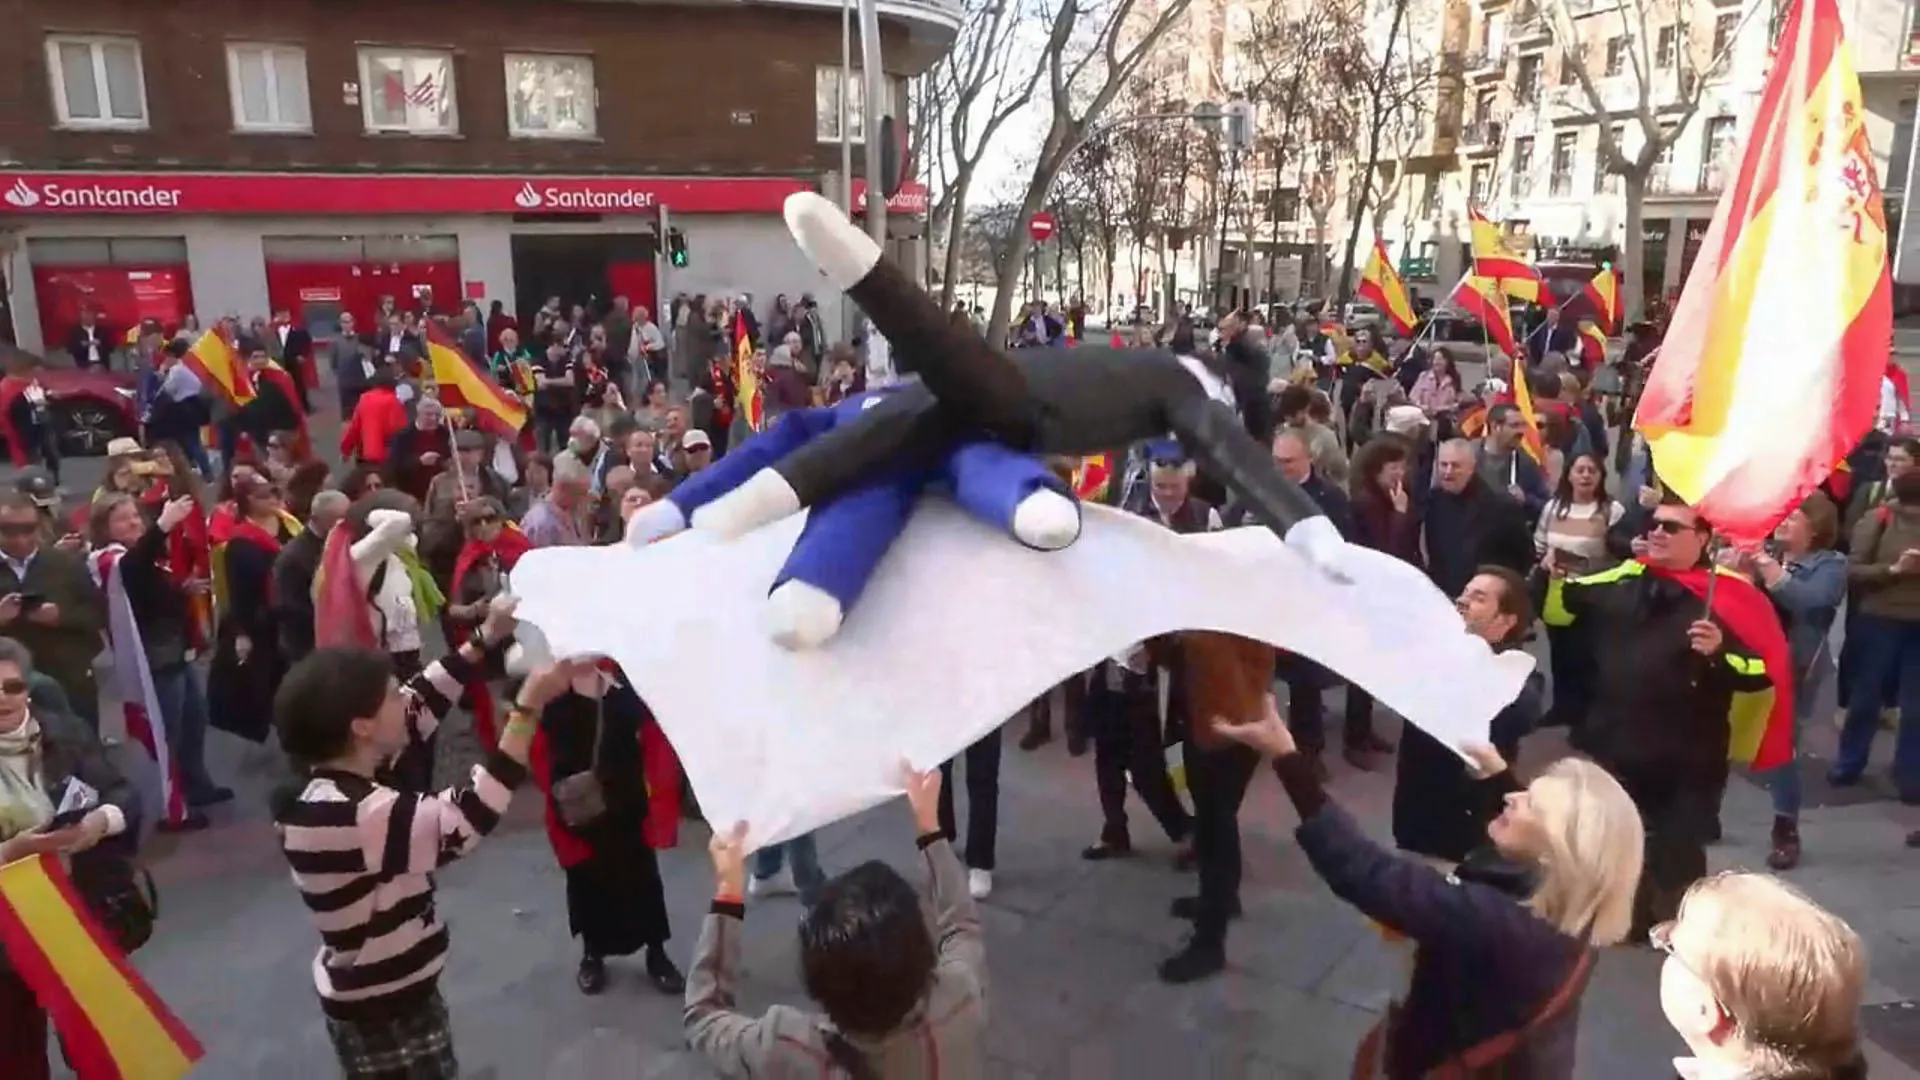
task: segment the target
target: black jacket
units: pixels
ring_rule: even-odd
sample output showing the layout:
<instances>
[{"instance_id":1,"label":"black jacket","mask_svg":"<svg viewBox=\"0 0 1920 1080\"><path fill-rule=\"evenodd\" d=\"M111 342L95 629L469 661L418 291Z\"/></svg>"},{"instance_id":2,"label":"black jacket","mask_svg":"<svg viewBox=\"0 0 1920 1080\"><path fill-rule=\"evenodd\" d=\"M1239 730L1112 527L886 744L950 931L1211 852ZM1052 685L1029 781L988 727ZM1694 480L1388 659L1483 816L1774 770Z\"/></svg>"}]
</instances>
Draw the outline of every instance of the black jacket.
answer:
<instances>
[{"instance_id":1,"label":"black jacket","mask_svg":"<svg viewBox=\"0 0 1920 1080\"><path fill-rule=\"evenodd\" d=\"M1351 501L1347 493L1324 479L1316 469L1300 486L1338 530L1341 536L1351 542L1354 538L1354 519ZM1233 528L1258 524L1242 501L1229 504L1222 514L1225 527Z\"/></svg>"},{"instance_id":2,"label":"black jacket","mask_svg":"<svg viewBox=\"0 0 1920 1080\"><path fill-rule=\"evenodd\" d=\"M1610 770L1674 769L1700 776L1724 775L1730 739L1729 714L1734 693L1768 690L1772 683L1751 651L1728 632L1721 655L1706 658L1690 649L1687 628L1704 614L1703 601L1685 586L1652 573L1636 560L1596 574L1546 582L1540 610L1548 627L1582 626L1586 632L1573 639L1589 648L1592 668L1591 695L1576 744Z\"/></svg>"},{"instance_id":3,"label":"black jacket","mask_svg":"<svg viewBox=\"0 0 1920 1080\"><path fill-rule=\"evenodd\" d=\"M133 615L141 630L141 638L149 665L157 673L186 664L191 618L187 595L162 567L167 555L167 534L156 525L149 525L145 533L120 560L121 577Z\"/></svg>"},{"instance_id":4,"label":"black jacket","mask_svg":"<svg viewBox=\"0 0 1920 1080\"><path fill-rule=\"evenodd\" d=\"M312 590L324 548L324 539L308 528L283 546L272 566L272 606L283 658L290 666L315 649L314 608Z\"/></svg>"},{"instance_id":5,"label":"black jacket","mask_svg":"<svg viewBox=\"0 0 1920 1080\"><path fill-rule=\"evenodd\" d=\"M1392 833L1398 848L1458 863L1487 841L1485 825L1497 808L1486 805L1482 784L1472 779L1459 755L1410 723L1402 727L1392 804ZM1546 680L1537 670L1529 676L1518 697L1493 718L1490 730L1490 742L1507 761L1518 760L1520 739L1534 730L1544 711Z\"/></svg>"},{"instance_id":6,"label":"black jacket","mask_svg":"<svg viewBox=\"0 0 1920 1080\"><path fill-rule=\"evenodd\" d=\"M1524 574L1534 563L1532 533L1527 524L1525 508L1502 493L1494 492L1476 476L1461 493L1455 494L1436 488L1428 499L1422 528L1429 576L1448 597L1458 596L1481 565L1498 565Z\"/></svg>"}]
</instances>

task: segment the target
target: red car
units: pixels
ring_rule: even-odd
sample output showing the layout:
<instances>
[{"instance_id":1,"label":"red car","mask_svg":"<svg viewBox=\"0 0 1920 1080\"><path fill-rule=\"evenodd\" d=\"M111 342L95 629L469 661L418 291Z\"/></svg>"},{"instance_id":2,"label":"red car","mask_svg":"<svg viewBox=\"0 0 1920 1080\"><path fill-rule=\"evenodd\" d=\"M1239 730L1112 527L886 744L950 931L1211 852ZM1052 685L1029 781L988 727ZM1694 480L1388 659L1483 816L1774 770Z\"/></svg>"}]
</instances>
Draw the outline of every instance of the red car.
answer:
<instances>
[{"instance_id":1,"label":"red car","mask_svg":"<svg viewBox=\"0 0 1920 1080\"><path fill-rule=\"evenodd\" d=\"M115 370L83 369L48 365L41 368L41 381L47 392L59 435L62 456L93 456L103 454L113 438L138 435L137 380L133 373ZM0 360L11 371L13 358L24 355L0 345Z\"/></svg>"}]
</instances>

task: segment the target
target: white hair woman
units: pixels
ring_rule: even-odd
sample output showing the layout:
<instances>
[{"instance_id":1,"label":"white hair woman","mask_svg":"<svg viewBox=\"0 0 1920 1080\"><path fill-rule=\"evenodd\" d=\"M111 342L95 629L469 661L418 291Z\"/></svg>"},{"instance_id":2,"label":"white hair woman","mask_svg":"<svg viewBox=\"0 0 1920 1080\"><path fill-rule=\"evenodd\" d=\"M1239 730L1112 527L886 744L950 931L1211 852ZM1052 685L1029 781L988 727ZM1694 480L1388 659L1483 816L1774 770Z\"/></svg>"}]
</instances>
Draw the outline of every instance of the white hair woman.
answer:
<instances>
[{"instance_id":1,"label":"white hair woman","mask_svg":"<svg viewBox=\"0 0 1920 1080\"><path fill-rule=\"evenodd\" d=\"M1868 1075L1859 1047L1858 1018L1865 979L1865 955L1859 938L1847 924L1775 876L1736 871L1704 879L1688 889L1675 920L1655 927L1652 942L1667 955L1660 982L1661 1008L1694 1056L1676 1060L1676 1069L1683 1080L1855 1080Z\"/></svg>"},{"instance_id":2,"label":"white hair woman","mask_svg":"<svg viewBox=\"0 0 1920 1080\"><path fill-rule=\"evenodd\" d=\"M1401 1078L1487 1070L1541 1080L1573 1077L1578 1008L1596 948L1617 943L1627 935L1642 862L1644 829L1631 799L1610 775L1585 760L1563 759L1522 789L1496 751L1486 747L1463 748L1481 775L1488 805L1504 804L1487 826L1488 839L1517 872L1510 875L1450 875L1383 849L1327 797L1310 760L1298 752L1270 694L1258 719L1237 724L1221 722L1219 733L1268 754L1302 819L1296 835L1311 864L1337 895L1380 924L1413 940L1416 946L1410 990L1360 1045L1354 1075Z\"/></svg>"}]
</instances>

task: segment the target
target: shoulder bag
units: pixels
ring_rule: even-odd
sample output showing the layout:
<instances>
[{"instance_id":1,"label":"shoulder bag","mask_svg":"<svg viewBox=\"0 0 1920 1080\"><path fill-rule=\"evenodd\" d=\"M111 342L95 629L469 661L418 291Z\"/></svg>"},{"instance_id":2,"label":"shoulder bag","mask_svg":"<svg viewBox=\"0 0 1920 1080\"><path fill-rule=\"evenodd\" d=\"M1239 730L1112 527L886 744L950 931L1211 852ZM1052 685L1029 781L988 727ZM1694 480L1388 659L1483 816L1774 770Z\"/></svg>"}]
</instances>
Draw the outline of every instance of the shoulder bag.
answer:
<instances>
[{"instance_id":1,"label":"shoulder bag","mask_svg":"<svg viewBox=\"0 0 1920 1080\"><path fill-rule=\"evenodd\" d=\"M1592 948L1583 947L1578 959L1560 986L1536 1015L1520 1028L1496 1034L1473 1045L1427 1072L1425 1080L1489 1080L1504 1075L1505 1062L1524 1046L1529 1038L1562 1014L1578 999L1590 973L1595 954ZM1385 1075L1385 1051L1388 1039L1398 1019L1399 1007L1393 1004L1382 1018L1364 1037L1356 1050L1352 1074L1353 1080L1377 1080Z\"/></svg>"},{"instance_id":2,"label":"shoulder bag","mask_svg":"<svg viewBox=\"0 0 1920 1080\"><path fill-rule=\"evenodd\" d=\"M592 755L587 769L553 781L551 788L552 798L561 821L570 829L578 830L589 826L605 814L607 809L604 789L597 774L605 735L604 694L595 700L595 734Z\"/></svg>"},{"instance_id":3,"label":"shoulder bag","mask_svg":"<svg viewBox=\"0 0 1920 1080\"><path fill-rule=\"evenodd\" d=\"M151 939L158 914L157 892L150 873L133 859L115 852L97 851L73 859L70 871L74 886L101 927L124 953L132 954Z\"/></svg>"}]
</instances>

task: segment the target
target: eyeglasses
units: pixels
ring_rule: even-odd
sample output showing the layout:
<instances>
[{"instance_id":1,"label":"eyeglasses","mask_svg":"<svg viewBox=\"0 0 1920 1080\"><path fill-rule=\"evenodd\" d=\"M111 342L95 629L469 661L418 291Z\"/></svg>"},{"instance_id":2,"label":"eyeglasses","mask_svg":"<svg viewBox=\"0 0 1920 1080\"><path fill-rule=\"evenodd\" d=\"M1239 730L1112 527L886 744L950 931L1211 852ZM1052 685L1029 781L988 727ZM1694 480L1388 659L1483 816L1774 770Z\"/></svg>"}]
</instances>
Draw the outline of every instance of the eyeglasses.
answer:
<instances>
[{"instance_id":1,"label":"eyeglasses","mask_svg":"<svg viewBox=\"0 0 1920 1080\"><path fill-rule=\"evenodd\" d=\"M1675 947L1672 938L1673 932L1677 924L1677 920L1668 920L1654 925L1648 932L1648 941L1650 945L1703 983L1708 982L1697 969L1680 956Z\"/></svg>"},{"instance_id":2,"label":"eyeglasses","mask_svg":"<svg viewBox=\"0 0 1920 1080\"><path fill-rule=\"evenodd\" d=\"M36 523L0 523L0 536L15 537L25 537L35 535L39 530L40 526Z\"/></svg>"},{"instance_id":3,"label":"eyeglasses","mask_svg":"<svg viewBox=\"0 0 1920 1080\"><path fill-rule=\"evenodd\" d=\"M1690 532L1697 531L1695 526L1687 523L1679 522L1668 519L1655 519L1648 524L1648 532L1657 532L1671 536L1681 535Z\"/></svg>"},{"instance_id":4,"label":"eyeglasses","mask_svg":"<svg viewBox=\"0 0 1920 1080\"><path fill-rule=\"evenodd\" d=\"M11 697L26 695L30 689L30 683L25 678L11 678L0 681L0 695Z\"/></svg>"}]
</instances>

